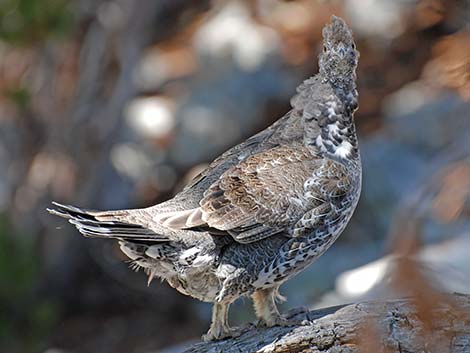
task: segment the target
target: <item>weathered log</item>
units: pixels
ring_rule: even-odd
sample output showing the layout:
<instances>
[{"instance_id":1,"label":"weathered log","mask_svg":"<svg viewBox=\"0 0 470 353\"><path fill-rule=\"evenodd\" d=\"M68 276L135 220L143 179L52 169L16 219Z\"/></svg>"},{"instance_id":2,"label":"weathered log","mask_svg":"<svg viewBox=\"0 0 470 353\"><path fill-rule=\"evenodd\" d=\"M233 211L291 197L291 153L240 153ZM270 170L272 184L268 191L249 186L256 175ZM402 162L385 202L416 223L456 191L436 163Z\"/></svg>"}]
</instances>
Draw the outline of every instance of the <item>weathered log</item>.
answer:
<instances>
[{"instance_id":1,"label":"weathered log","mask_svg":"<svg viewBox=\"0 0 470 353\"><path fill-rule=\"evenodd\" d=\"M275 352L344 353L360 352L365 353L397 352L404 353L430 352L437 353L470 353L470 295L454 294L442 296L445 300L437 302L425 319L418 309L419 303L410 299L378 300L334 307L314 311L302 310L291 311L288 315L291 320L299 322L307 320L308 324L303 323L288 327L258 328L253 325L248 326L240 337L219 341L195 344L184 353L228 353L251 352L270 353Z\"/></svg>"}]
</instances>

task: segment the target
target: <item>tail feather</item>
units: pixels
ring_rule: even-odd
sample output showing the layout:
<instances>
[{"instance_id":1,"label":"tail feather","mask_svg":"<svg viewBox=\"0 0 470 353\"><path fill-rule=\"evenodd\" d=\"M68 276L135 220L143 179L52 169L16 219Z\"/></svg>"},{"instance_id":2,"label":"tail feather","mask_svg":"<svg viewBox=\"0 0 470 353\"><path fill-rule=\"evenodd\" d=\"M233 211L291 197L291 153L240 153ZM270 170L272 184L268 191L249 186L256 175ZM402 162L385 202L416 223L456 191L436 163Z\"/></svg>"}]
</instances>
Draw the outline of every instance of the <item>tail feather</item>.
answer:
<instances>
[{"instance_id":1,"label":"tail feather","mask_svg":"<svg viewBox=\"0 0 470 353\"><path fill-rule=\"evenodd\" d=\"M95 211L83 209L73 206L53 202L54 208L48 208L47 211L51 214L65 218L78 229L81 234L88 237L111 238L139 240L153 241L157 242L164 241L168 241L168 238L163 235L158 234L151 230L141 225L128 222L125 221L127 215L131 214L132 210L104 211Z\"/></svg>"}]
</instances>

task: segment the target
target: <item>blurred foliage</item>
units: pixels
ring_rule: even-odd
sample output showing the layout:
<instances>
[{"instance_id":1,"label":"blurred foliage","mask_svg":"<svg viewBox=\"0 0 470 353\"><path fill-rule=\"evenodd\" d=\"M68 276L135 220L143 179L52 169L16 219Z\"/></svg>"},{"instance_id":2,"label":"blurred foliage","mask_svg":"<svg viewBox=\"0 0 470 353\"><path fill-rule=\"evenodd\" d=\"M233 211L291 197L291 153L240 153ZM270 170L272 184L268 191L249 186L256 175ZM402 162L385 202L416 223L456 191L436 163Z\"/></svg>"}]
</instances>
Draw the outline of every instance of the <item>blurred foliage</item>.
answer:
<instances>
[{"instance_id":1,"label":"blurred foliage","mask_svg":"<svg viewBox=\"0 0 470 353\"><path fill-rule=\"evenodd\" d=\"M29 89L26 87L13 87L4 92L5 96L9 98L15 105L20 111L26 111L31 101L31 95Z\"/></svg>"},{"instance_id":2,"label":"blurred foliage","mask_svg":"<svg viewBox=\"0 0 470 353\"><path fill-rule=\"evenodd\" d=\"M50 36L55 37L61 37L70 33L74 22L72 12L69 5L69 1L63 0L2 0L0 3L0 38L6 41L16 44L26 44L44 39Z\"/></svg>"},{"instance_id":3,"label":"blurred foliage","mask_svg":"<svg viewBox=\"0 0 470 353\"><path fill-rule=\"evenodd\" d=\"M5 352L17 351L27 353L39 352L44 349L44 337L47 336L58 317L58 309L54 304L43 298L38 298L35 294L40 272L39 258L32 239L16 232L5 215L0 215L0 351Z\"/></svg>"}]
</instances>

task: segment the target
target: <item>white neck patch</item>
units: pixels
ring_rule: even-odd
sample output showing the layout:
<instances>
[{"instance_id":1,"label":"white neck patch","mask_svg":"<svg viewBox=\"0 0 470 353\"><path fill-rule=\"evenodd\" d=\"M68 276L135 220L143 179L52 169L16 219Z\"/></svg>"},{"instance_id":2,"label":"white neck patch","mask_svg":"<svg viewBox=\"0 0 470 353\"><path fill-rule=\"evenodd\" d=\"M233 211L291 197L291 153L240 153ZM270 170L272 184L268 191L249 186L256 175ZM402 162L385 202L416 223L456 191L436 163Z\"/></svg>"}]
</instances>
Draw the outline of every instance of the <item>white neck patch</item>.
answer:
<instances>
[{"instance_id":1,"label":"white neck patch","mask_svg":"<svg viewBox=\"0 0 470 353\"><path fill-rule=\"evenodd\" d=\"M339 158L347 158L351 156L354 146L347 140L346 133L346 129L339 129L337 122L335 122L326 126L327 137L326 135L324 139L320 133L316 139L316 144L319 149L323 152L328 152ZM342 142L338 145L334 145L336 144L332 141L340 139Z\"/></svg>"},{"instance_id":2,"label":"white neck patch","mask_svg":"<svg viewBox=\"0 0 470 353\"><path fill-rule=\"evenodd\" d=\"M337 147L335 147L334 155L339 157L342 158L346 158L350 156L353 147L350 142L349 142L345 140L341 142L341 144Z\"/></svg>"}]
</instances>

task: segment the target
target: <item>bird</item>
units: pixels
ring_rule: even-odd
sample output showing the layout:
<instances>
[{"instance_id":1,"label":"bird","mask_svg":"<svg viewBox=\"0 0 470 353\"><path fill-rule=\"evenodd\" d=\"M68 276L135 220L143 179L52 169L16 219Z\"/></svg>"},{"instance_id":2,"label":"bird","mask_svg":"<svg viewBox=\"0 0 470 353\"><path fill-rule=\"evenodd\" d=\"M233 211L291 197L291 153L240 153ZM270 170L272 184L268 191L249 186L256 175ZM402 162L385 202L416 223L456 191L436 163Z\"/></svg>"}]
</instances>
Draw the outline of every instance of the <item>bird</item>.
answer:
<instances>
[{"instance_id":1,"label":"bird","mask_svg":"<svg viewBox=\"0 0 470 353\"><path fill-rule=\"evenodd\" d=\"M149 282L158 277L180 292L205 302L213 303L211 325L203 341L218 340L239 335L241 330L228 324L228 307L240 297L248 296L252 298L259 326L292 325L279 311L276 303L284 298L280 295L279 286L303 270L326 251L345 229L356 207L361 193L362 173L360 154L353 115L358 108L358 92L356 86L356 72L359 56L351 31L343 19L333 16L323 29L323 49L319 55L319 72L299 85L291 101L291 108L285 115L270 126L220 155L171 199L148 208L102 211L95 211L53 202L53 207L47 210L52 214L66 218L84 236L116 240L134 269L144 269Z\"/></svg>"}]
</instances>

